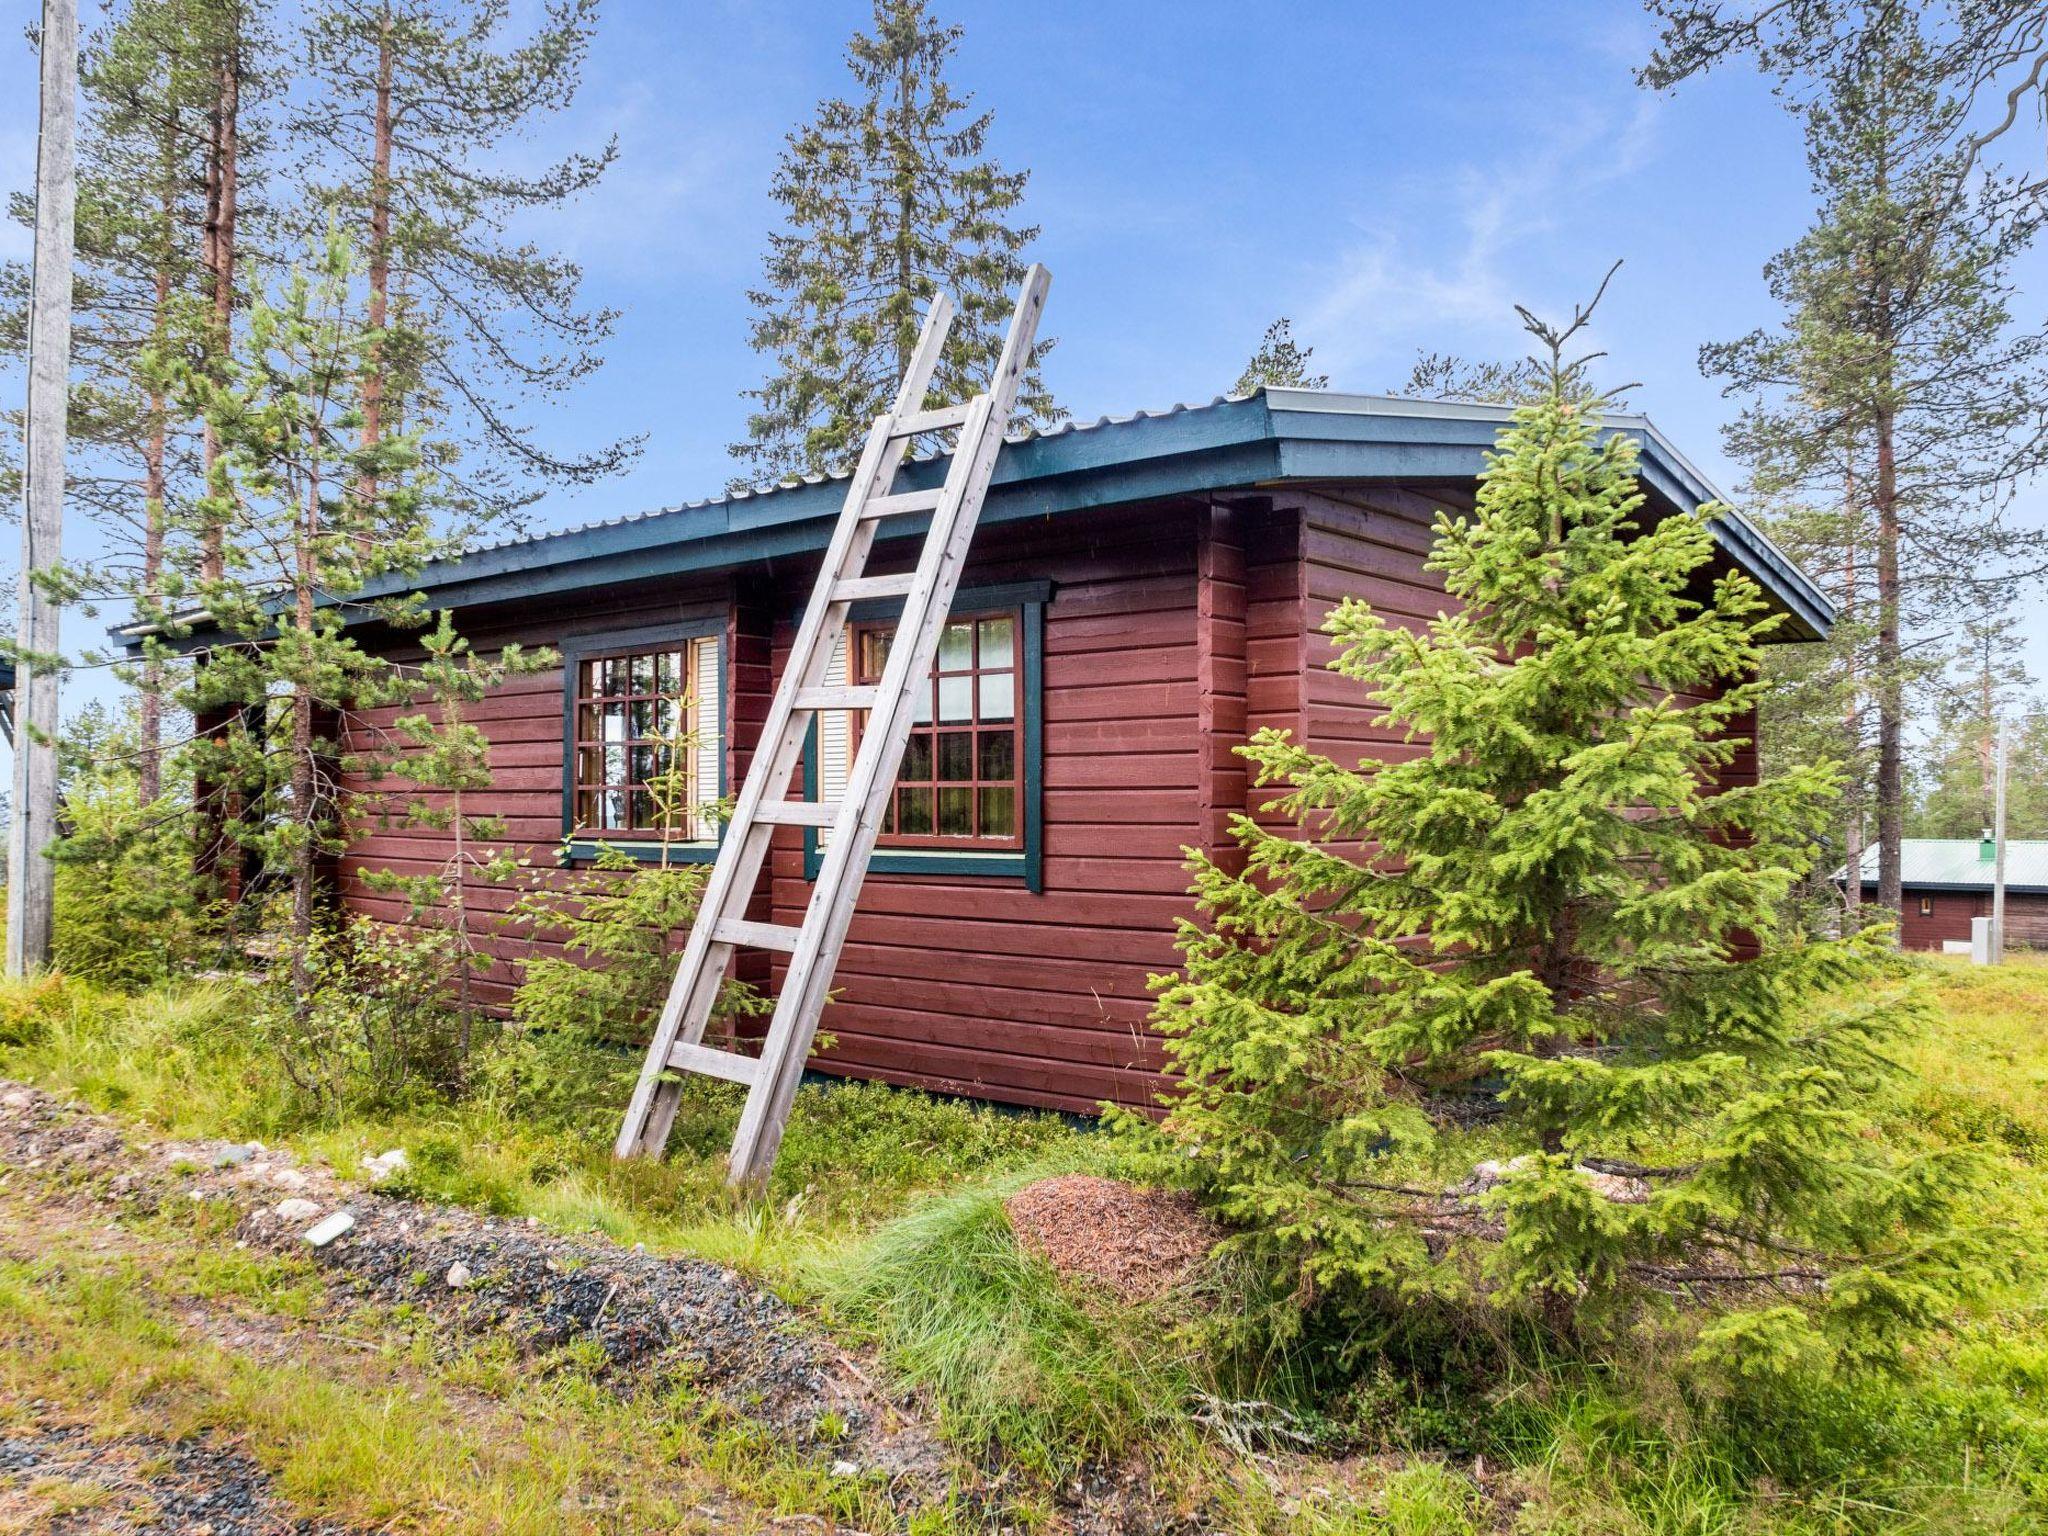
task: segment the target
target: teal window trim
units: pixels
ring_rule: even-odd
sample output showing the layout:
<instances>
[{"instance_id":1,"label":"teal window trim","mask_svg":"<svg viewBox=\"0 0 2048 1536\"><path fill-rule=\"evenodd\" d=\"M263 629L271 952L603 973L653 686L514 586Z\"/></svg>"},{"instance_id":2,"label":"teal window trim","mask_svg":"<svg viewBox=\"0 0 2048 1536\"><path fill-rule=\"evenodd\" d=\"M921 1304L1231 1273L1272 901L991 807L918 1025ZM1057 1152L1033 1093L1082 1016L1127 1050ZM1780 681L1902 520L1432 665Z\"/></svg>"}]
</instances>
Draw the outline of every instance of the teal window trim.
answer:
<instances>
[{"instance_id":1,"label":"teal window trim","mask_svg":"<svg viewBox=\"0 0 2048 1536\"><path fill-rule=\"evenodd\" d=\"M645 864L660 864L662 853L659 841L643 840L577 838L574 818L576 673L583 659L710 638L718 640L718 717L721 730L717 800L727 795L728 757L723 739L729 730L729 659L725 648L726 616L718 615L666 625L648 626L570 637L553 644L563 664L562 864L594 862L603 848L611 848ZM669 845L668 857L671 864L712 863L723 837L724 825L721 821L717 838Z\"/></svg>"},{"instance_id":2,"label":"teal window trim","mask_svg":"<svg viewBox=\"0 0 2048 1536\"><path fill-rule=\"evenodd\" d=\"M870 860L870 871L891 874L941 874L1019 880L1033 895L1043 892L1043 660L1044 610L1054 591L1049 580L959 590L950 605L955 613L1013 608L1019 611L1023 706L1021 741L1023 840L1022 849L986 852L878 847ZM818 741L815 717L804 741L804 797L816 800L818 779ZM901 610L901 600L882 600L852 605L849 622L872 622L897 616ZM822 861L816 829L804 829L804 879L815 880Z\"/></svg>"}]
</instances>

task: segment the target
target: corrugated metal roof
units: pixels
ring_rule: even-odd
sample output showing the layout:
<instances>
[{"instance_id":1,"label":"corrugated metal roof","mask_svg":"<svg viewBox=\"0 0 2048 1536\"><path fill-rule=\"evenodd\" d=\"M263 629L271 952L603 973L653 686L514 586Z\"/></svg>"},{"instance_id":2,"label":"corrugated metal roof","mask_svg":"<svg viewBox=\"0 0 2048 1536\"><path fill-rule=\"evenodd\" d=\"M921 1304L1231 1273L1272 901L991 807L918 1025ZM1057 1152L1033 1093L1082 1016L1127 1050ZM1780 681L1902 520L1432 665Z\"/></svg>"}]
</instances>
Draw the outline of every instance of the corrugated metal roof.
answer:
<instances>
[{"instance_id":1,"label":"corrugated metal roof","mask_svg":"<svg viewBox=\"0 0 2048 1536\"><path fill-rule=\"evenodd\" d=\"M1990 891L1994 866L1988 845L1977 839L1904 839L1901 844L1902 886L1908 889L1940 889ZM2048 840L2008 839L2006 847L2006 881L2008 891L2048 892ZM1868 888L1877 884L1880 849L1874 845L1865 849L1862 862L1863 884ZM1843 883L1847 871L1845 866L1836 870L1833 880Z\"/></svg>"},{"instance_id":2,"label":"corrugated metal roof","mask_svg":"<svg viewBox=\"0 0 2048 1536\"><path fill-rule=\"evenodd\" d=\"M1274 388L1155 411L1140 411L1012 433L994 476L983 522L1051 515L1168 496L1187 497L1228 489L1370 481L1467 480L1479 472L1511 407ZM373 600L414 590L451 606L600 588L612 582L720 568L821 546L839 509L844 471L726 493L548 533L499 541L438 561L409 577L394 573L377 579L350 601L351 620L370 614ZM1731 511L1712 524L1716 541L1790 611L1789 639L1825 634L1835 615L1826 596L1742 514ZM1640 441L1643 481L1671 503L1685 509L1725 499L1644 416L1609 417L1606 429ZM906 465L904 490L939 484L946 455L935 453ZM133 651L148 626L129 623L112 632ZM203 631L204 613L179 616Z\"/></svg>"}]
</instances>

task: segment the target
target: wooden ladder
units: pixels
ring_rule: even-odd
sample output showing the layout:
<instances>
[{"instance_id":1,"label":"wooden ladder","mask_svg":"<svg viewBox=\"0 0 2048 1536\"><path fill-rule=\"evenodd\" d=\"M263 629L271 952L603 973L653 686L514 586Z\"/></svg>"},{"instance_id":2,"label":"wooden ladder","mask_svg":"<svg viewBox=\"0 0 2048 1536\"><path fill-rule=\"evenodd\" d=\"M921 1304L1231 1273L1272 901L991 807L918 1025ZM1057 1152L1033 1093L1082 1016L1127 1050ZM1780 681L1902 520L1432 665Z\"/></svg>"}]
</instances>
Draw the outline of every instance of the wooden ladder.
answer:
<instances>
[{"instance_id":1,"label":"wooden ladder","mask_svg":"<svg viewBox=\"0 0 2048 1536\"><path fill-rule=\"evenodd\" d=\"M935 297L893 407L875 421L851 478L845 501L723 839L616 1143L618 1157L661 1155L681 1097L680 1072L742 1082L750 1088L730 1152L728 1177L735 1186L759 1187L771 1171L914 721L913 693L926 682L1033 345L1050 280L1045 269L1034 264L1025 274L1005 344L988 390L961 405L926 410L923 403L953 320L954 304L944 293ZM759 1057L705 1046L703 1037L735 949L783 951L790 958ZM809 902L797 927L746 918L775 829L786 825L830 830ZM868 711L842 799L792 802L787 796L813 721L824 710ZM904 603L880 681L867 687L830 683L827 676L855 602L900 596ZM925 513L932 518L914 572L870 577L864 569L879 527L893 518ZM897 493L890 488L913 437L957 428L957 445L941 488Z\"/></svg>"}]
</instances>

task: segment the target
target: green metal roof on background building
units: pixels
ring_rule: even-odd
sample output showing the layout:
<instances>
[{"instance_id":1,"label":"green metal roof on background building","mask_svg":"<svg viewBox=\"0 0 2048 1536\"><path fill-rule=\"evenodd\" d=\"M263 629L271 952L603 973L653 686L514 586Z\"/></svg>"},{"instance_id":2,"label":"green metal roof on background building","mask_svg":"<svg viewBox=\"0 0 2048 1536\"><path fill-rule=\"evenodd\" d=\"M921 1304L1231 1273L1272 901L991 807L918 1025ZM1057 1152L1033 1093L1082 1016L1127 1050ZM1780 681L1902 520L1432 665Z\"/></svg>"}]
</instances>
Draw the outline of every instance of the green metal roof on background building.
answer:
<instances>
[{"instance_id":1,"label":"green metal roof on background building","mask_svg":"<svg viewBox=\"0 0 2048 1536\"><path fill-rule=\"evenodd\" d=\"M1478 475L1512 411L1506 406L1271 388L1211 402L1016 433L1006 441L982 514L982 524L1075 513L1133 502L1232 490L1307 488L1334 482L1466 483ZM436 607L458 607L584 590L619 582L719 569L822 549L844 498L844 474L822 475L482 547L426 566L415 577L380 579L358 595L363 603L418 590ZM1732 509L1712 523L1714 539L1788 612L1787 639L1825 636L1835 616L1827 597L1752 523ZM1641 446L1640 479L1658 501L1685 511L1725 499L1646 417L1608 417L1606 431L1633 436ZM907 491L939 485L949 461L938 455L905 464L895 488ZM145 629L133 624L114 629L117 640L138 648ZM921 533L925 519L906 516L899 524L904 537Z\"/></svg>"},{"instance_id":2,"label":"green metal roof on background building","mask_svg":"<svg viewBox=\"0 0 2048 1536\"><path fill-rule=\"evenodd\" d=\"M1903 889L1989 893L1992 887L1994 862L1988 842L1974 839L1904 839L1901 844ZM2008 840L2006 846L2006 885L2009 893L2048 894L2048 840ZM1864 888L1874 888L1878 882L1879 849L1875 845L1864 850L1862 866ZM1831 877L1838 884L1846 882L1845 865Z\"/></svg>"}]
</instances>

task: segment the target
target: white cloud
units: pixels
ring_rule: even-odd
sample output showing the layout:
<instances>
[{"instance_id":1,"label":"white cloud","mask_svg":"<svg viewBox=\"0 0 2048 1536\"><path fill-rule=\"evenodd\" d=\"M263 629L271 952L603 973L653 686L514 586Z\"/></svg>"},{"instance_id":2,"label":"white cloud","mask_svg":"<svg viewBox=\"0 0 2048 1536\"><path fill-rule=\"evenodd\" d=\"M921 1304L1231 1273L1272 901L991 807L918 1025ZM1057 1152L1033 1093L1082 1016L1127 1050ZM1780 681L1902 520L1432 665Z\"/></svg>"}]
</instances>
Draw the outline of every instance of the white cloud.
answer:
<instances>
[{"instance_id":1,"label":"white cloud","mask_svg":"<svg viewBox=\"0 0 2048 1536\"><path fill-rule=\"evenodd\" d=\"M1564 304L1586 296L1616 252L1583 233L1600 230L1613 213L1598 206L1600 192L1639 169L1654 148L1657 102L1640 95L1614 111L1585 106L1545 125L1519 157L1503 163L1465 166L1449 177L1404 183L1386 203L1356 217L1361 236L1325 266L1317 286L1299 307L1302 334L1315 342L1317 362L1348 387L1379 388L1395 382L1416 350L1464 349L1485 357L1521 355L1524 340L1512 306L1552 300L1553 277L1573 286L1558 293Z\"/></svg>"}]
</instances>

